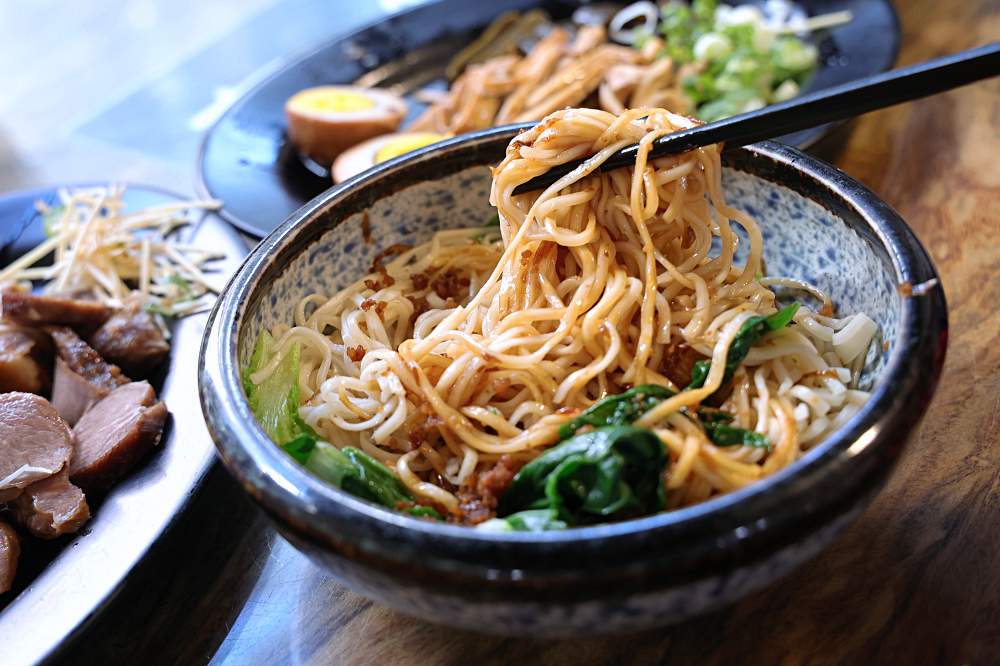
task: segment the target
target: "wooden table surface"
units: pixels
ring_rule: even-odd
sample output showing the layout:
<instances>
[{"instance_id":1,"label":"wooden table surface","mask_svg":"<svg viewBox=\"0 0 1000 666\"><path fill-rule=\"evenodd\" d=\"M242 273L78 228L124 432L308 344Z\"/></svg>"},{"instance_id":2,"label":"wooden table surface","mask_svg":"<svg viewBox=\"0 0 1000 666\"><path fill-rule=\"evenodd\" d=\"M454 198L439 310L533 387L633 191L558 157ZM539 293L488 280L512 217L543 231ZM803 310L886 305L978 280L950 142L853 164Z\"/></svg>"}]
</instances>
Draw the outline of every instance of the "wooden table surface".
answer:
<instances>
[{"instance_id":1,"label":"wooden table surface","mask_svg":"<svg viewBox=\"0 0 1000 666\"><path fill-rule=\"evenodd\" d=\"M937 395L884 492L838 542L797 572L732 607L680 625L632 636L570 641L508 640L438 627L390 611L349 592L281 539L220 468L214 471L173 533L142 567L141 584L125 589L106 614L77 641L66 663L227 664L343 663L366 664L534 662L579 665L618 662L753 664L844 663L995 664L1000 656L1000 309L1000 79L864 117L857 122L835 164L871 187L903 215L929 250L941 273L950 308L951 338L946 366ZM904 40L899 64L911 63L1000 39L1000 3L996 0L899 0ZM26 179L2 164L3 185Z\"/></svg>"}]
</instances>

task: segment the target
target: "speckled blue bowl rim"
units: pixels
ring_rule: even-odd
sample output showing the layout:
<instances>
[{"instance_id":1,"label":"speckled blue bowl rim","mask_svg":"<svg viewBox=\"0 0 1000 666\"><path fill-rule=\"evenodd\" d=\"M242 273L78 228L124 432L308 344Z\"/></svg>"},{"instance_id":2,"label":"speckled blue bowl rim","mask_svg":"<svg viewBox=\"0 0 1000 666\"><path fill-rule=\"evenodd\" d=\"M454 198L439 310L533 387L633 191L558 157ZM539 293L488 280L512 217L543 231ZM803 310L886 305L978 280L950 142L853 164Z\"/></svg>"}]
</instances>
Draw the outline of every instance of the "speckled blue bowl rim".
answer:
<instances>
[{"instance_id":1,"label":"speckled blue bowl rim","mask_svg":"<svg viewBox=\"0 0 1000 666\"><path fill-rule=\"evenodd\" d=\"M701 540L718 554L750 542L784 522L788 528L813 529L820 525L801 525L803 519L824 520L839 511L832 503L861 490L861 481L886 474L932 396L943 364L947 338L947 316L944 292L939 284L920 297L903 299L898 332L887 365L870 401L842 428L784 470L740 490L689 507L632 520L552 532L526 533L493 533L412 518L362 501L312 476L276 446L256 423L242 392L237 355L241 316L251 306L257 286L281 273L282 267L331 227L320 223L330 207L343 207L340 219L362 210L386 194L478 164L498 163L509 140L527 125L496 128L442 142L385 163L319 195L284 221L250 253L215 306L203 343L199 373L203 411L223 462L251 495L286 528L314 543L372 550L385 559L395 556L384 544L404 545L398 557L420 552L426 563L454 558L488 567L537 566L545 568L576 569L573 559L585 547L588 567L603 560L629 565L621 556ZM725 165L789 187L843 217L862 221L853 228L889 257L897 281L918 284L938 277L929 256L899 215L867 188L834 167L787 146L769 141L725 152Z\"/></svg>"}]
</instances>

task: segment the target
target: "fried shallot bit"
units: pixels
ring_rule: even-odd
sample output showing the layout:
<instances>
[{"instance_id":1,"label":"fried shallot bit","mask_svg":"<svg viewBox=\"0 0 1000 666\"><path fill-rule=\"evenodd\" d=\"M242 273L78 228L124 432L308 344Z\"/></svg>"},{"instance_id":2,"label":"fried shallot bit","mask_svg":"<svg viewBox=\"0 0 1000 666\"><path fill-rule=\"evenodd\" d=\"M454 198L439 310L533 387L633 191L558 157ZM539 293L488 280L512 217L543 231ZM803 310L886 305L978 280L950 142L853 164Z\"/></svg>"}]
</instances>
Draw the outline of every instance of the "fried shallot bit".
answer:
<instances>
[{"instance_id":1,"label":"fried shallot bit","mask_svg":"<svg viewBox=\"0 0 1000 666\"><path fill-rule=\"evenodd\" d=\"M424 289L428 286L430 279L425 273L414 273L411 277L411 282L414 289L419 291Z\"/></svg>"},{"instance_id":2,"label":"fried shallot bit","mask_svg":"<svg viewBox=\"0 0 1000 666\"><path fill-rule=\"evenodd\" d=\"M373 299L365 299L360 306L363 311L368 311L374 307L376 314L380 319L384 319L384 312L387 306L386 301L377 301Z\"/></svg>"},{"instance_id":3,"label":"fried shallot bit","mask_svg":"<svg viewBox=\"0 0 1000 666\"><path fill-rule=\"evenodd\" d=\"M425 297L407 297L414 307L413 316L414 321L422 314L430 310L431 306Z\"/></svg>"},{"instance_id":4,"label":"fried shallot bit","mask_svg":"<svg viewBox=\"0 0 1000 666\"><path fill-rule=\"evenodd\" d=\"M361 362L365 355L366 351L363 346L359 345L355 347L347 347L347 354L348 358L354 362Z\"/></svg>"},{"instance_id":5,"label":"fried shallot bit","mask_svg":"<svg viewBox=\"0 0 1000 666\"><path fill-rule=\"evenodd\" d=\"M445 299L460 297L468 288L470 284L470 279L453 271L446 271L446 272L434 278L431 287L440 298Z\"/></svg>"},{"instance_id":6,"label":"fried shallot bit","mask_svg":"<svg viewBox=\"0 0 1000 666\"><path fill-rule=\"evenodd\" d=\"M437 427L443 424L443 420L435 413L429 404L422 401L418 408L412 424L408 429L409 433L408 442L411 450L415 450L423 444L428 443L437 430Z\"/></svg>"},{"instance_id":7,"label":"fried shallot bit","mask_svg":"<svg viewBox=\"0 0 1000 666\"><path fill-rule=\"evenodd\" d=\"M458 494L460 502L461 521L465 524L477 524L485 521L495 516L499 498L509 486L517 473L526 462L504 454L492 468L477 477L473 477L468 484L461 489Z\"/></svg>"}]
</instances>

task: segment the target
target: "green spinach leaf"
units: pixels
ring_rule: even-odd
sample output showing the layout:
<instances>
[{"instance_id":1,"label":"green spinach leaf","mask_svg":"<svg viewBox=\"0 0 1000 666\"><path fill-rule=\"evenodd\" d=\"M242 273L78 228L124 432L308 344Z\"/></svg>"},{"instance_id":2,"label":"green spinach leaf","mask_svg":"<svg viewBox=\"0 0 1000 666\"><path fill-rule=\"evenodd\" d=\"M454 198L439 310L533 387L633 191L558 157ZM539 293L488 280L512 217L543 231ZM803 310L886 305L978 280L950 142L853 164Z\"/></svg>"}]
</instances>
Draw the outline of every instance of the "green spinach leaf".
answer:
<instances>
[{"instance_id":1,"label":"green spinach leaf","mask_svg":"<svg viewBox=\"0 0 1000 666\"><path fill-rule=\"evenodd\" d=\"M549 509L536 509L523 511L501 518L495 518L477 525L477 529L485 531L503 532L522 531L548 531L565 529L568 527L567 523L559 519L556 511Z\"/></svg>"},{"instance_id":2,"label":"green spinach leaf","mask_svg":"<svg viewBox=\"0 0 1000 666\"><path fill-rule=\"evenodd\" d=\"M439 521L445 521L444 517L436 510L432 507L417 505L404 510L404 512L416 517L421 517L430 518Z\"/></svg>"},{"instance_id":3,"label":"green spinach leaf","mask_svg":"<svg viewBox=\"0 0 1000 666\"><path fill-rule=\"evenodd\" d=\"M560 442L572 436L587 425L595 428L618 425L630 425L642 415L664 400L676 394L669 389L656 385L639 385L620 394L605 397L594 404L575 418L561 426L559 432Z\"/></svg>"},{"instance_id":4,"label":"green spinach leaf","mask_svg":"<svg viewBox=\"0 0 1000 666\"><path fill-rule=\"evenodd\" d=\"M719 410L712 410L702 409L698 416L710 440L718 446L749 446L770 449L772 444L765 434L729 425L733 418L732 414Z\"/></svg>"},{"instance_id":5,"label":"green spinach leaf","mask_svg":"<svg viewBox=\"0 0 1000 666\"><path fill-rule=\"evenodd\" d=\"M280 446L285 451L301 464L305 465L316 445L317 441L316 437L310 434L304 433Z\"/></svg>"},{"instance_id":6,"label":"green spinach leaf","mask_svg":"<svg viewBox=\"0 0 1000 666\"><path fill-rule=\"evenodd\" d=\"M652 431L628 426L607 426L579 434L548 450L520 470L500 500L497 514L502 517L527 510L549 509L569 526L649 514L660 510L665 506L665 493L661 476L668 460L663 444Z\"/></svg>"},{"instance_id":7,"label":"green spinach leaf","mask_svg":"<svg viewBox=\"0 0 1000 666\"><path fill-rule=\"evenodd\" d=\"M723 385L729 381L749 352L751 347L767 333L781 329L789 324L801 304L794 303L771 315L751 317L742 325L730 346L727 355L723 381ZM709 373L711 363L708 359L696 362L692 370L692 380L686 389L694 389L703 387Z\"/></svg>"}]
</instances>

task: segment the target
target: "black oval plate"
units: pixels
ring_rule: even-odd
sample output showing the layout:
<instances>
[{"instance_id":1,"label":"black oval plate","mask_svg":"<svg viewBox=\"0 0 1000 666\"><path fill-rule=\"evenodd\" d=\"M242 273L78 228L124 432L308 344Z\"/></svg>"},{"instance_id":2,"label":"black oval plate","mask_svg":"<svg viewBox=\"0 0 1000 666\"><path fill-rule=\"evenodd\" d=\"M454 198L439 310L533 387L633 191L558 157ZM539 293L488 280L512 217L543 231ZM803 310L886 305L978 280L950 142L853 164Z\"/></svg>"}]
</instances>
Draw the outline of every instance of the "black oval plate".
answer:
<instances>
[{"instance_id":1,"label":"black oval plate","mask_svg":"<svg viewBox=\"0 0 1000 666\"><path fill-rule=\"evenodd\" d=\"M329 178L306 165L285 138L284 102L297 91L317 85L352 83L364 75L366 84L390 88L404 96L436 82L443 86L443 71L450 58L477 35L492 20L505 11L541 7L556 19L567 18L580 3L567 0L493 0L481 3L464 0L442 0L391 16L334 40L286 65L239 99L208 132L199 154L198 181L206 194L224 201L222 217L250 235L265 236L296 209L331 186ZM890 0L799 0L811 16L846 9L853 13L852 22L828 32L819 42L822 64L806 90L825 88L892 68L898 51L901 29ZM808 149L835 128L832 124L781 137L780 141ZM421 112L422 105L411 98L409 121Z\"/></svg>"}]
</instances>

